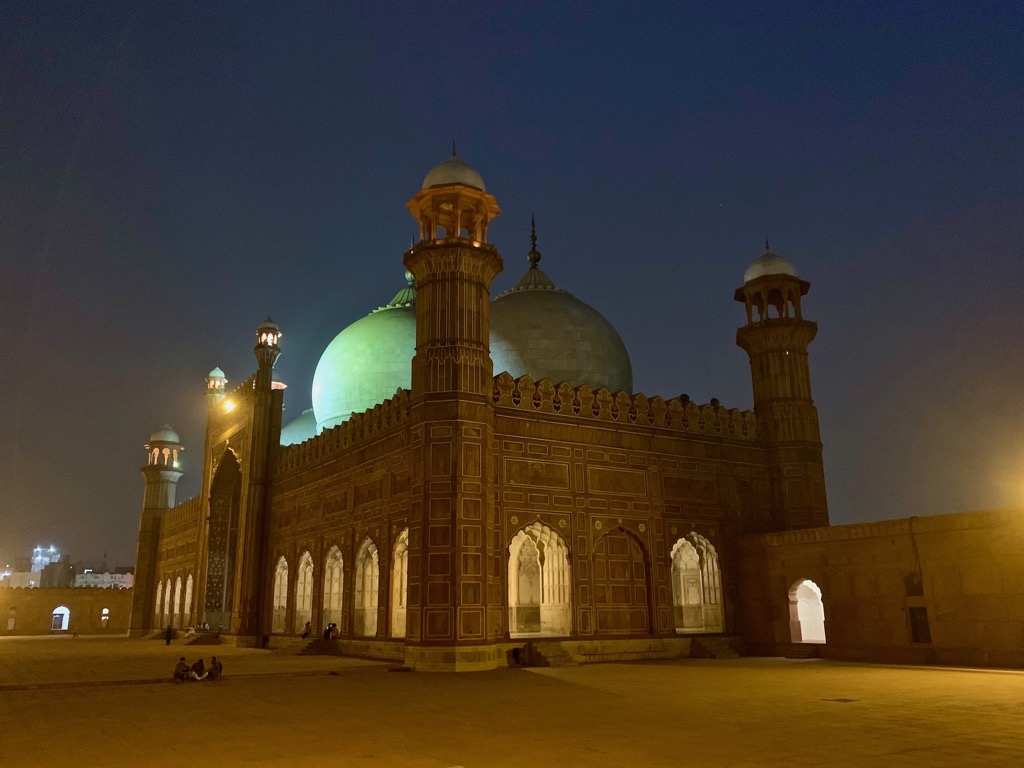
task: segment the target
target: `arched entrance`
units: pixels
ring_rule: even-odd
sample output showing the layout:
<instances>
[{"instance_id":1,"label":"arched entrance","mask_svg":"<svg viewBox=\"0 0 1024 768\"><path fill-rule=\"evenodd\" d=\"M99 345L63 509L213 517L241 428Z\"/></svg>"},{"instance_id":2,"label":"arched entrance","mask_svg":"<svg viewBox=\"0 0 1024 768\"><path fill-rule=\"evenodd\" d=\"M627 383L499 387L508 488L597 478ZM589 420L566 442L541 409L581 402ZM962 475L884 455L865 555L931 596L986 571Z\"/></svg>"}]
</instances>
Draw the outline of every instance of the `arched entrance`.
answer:
<instances>
[{"instance_id":1,"label":"arched entrance","mask_svg":"<svg viewBox=\"0 0 1024 768\"><path fill-rule=\"evenodd\" d=\"M391 575L391 637L402 638L406 636L406 613L408 574L408 528L404 528L397 539L394 548Z\"/></svg>"},{"instance_id":2,"label":"arched entrance","mask_svg":"<svg viewBox=\"0 0 1024 768\"><path fill-rule=\"evenodd\" d=\"M65 631L69 628L70 610L65 606L59 606L53 610L51 620L51 631Z\"/></svg>"},{"instance_id":3,"label":"arched entrance","mask_svg":"<svg viewBox=\"0 0 1024 768\"><path fill-rule=\"evenodd\" d=\"M327 555L324 567L323 616L323 629L333 623L340 627L342 622L343 566L343 559L340 549L336 546L332 546Z\"/></svg>"},{"instance_id":4,"label":"arched entrance","mask_svg":"<svg viewBox=\"0 0 1024 768\"><path fill-rule=\"evenodd\" d=\"M288 567L287 560L282 556L278 561L275 569L272 612L272 633L284 633L286 625L288 578Z\"/></svg>"},{"instance_id":5,"label":"arched entrance","mask_svg":"<svg viewBox=\"0 0 1024 768\"><path fill-rule=\"evenodd\" d=\"M646 555L639 541L624 529L618 528L601 537L594 545L594 601L596 634L650 634L648 571Z\"/></svg>"},{"instance_id":6,"label":"arched entrance","mask_svg":"<svg viewBox=\"0 0 1024 768\"><path fill-rule=\"evenodd\" d=\"M175 627L183 626L181 622L182 590L182 581L180 576L175 579L173 602L173 608L171 616L171 625Z\"/></svg>"},{"instance_id":7,"label":"arched entrance","mask_svg":"<svg viewBox=\"0 0 1024 768\"><path fill-rule=\"evenodd\" d=\"M568 636L571 632L571 580L567 545L560 535L548 526L536 522L517 532L509 545L508 578L509 630L511 637L538 636Z\"/></svg>"},{"instance_id":8,"label":"arched entrance","mask_svg":"<svg viewBox=\"0 0 1024 768\"><path fill-rule=\"evenodd\" d=\"M241 489L241 472L234 454L228 449L223 455L211 485L204 617L210 626L227 630L231 628L231 615L235 576L238 529L239 504Z\"/></svg>"},{"instance_id":9,"label":"arched entrance","mask_svg":"<svg viewBox=\"0 0 1024 768\"><path fill-rule=\"evenodd\" d=\"M671 553L671 566L675 628L677 633L704 632L722 632L721 580L716 550L706 538L693 531L685 537L676 541Z\"/></svg>"},{"instance_id":10,"label":"arched entrance","mask_svg":"<svg viewBox=\"0 0 1024 768\"><path fill-rule=\"evenodd\" d=\"M354 631L357 636L370 637L376 636L379 580L379 556L376 544L367 537L362 544L356 557Z\"/></svg>"},{"instance_id":11,"label":"arched entrance","mask_svg":"<svg viewBox=\"0 0 1024 768\"><path fill-rule=\"evenodd\" d=\"M181 626L192 625L192 615L193 579L192 575L188 574L186 582L185 595L183 607L182 621Z\"/></svg>"},{"instance_id":12,"label":"arched entrance","mask_svg":"<svg viewBox=\"0 0 1024 768\"><path fill-rule=\"evenodd\" d=\"M789 597L790 630L792 643L811 643L822 644L826 642L822 591L812 580L803 579L798 581L790 588Z\"/></svg>"},{"instance_id":13,"label":"arched entrance","mask_svg":"<svg viewBox=\"0 0 1024 768\"><path fill-rule=\"evenodd\" d=\"M300 558L297 575L296 586L296 606L294 624L294 631L300 633L304 630L306 623L312 620L313 574L314 567L311 555L307 550Z\"/></svg>"},{"instance_id":14,"label":"arched entrance","mask_svg":"<svg viewBox=\"0 0 1024 768\"><path fill-rule=\"evenodd\" d=\"M16 608L9 608L8 614L6 628L8 632L13 632L16 627Z\"/></svg>"}]
</instances>

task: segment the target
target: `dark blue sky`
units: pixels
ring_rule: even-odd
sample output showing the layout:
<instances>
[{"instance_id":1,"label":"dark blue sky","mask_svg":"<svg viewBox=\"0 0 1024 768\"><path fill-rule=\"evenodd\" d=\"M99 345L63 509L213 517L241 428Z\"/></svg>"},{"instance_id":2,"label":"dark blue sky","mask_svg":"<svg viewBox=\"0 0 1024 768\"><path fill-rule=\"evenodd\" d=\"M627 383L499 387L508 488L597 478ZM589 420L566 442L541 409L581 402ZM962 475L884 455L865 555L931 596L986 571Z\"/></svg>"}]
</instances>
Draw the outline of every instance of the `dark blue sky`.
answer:
<instances>
[{"instance_id":1,"label":"dark blue sky","mask_svg":"<svg viewBox=\"0 0 1024 768\"><path fill-rule=\"evenodd\" d=\"M596 307L618 328L631 353L637 391L751 407L749 363L733 339L744 312L731 296L766 238L813 284L803 308L820 326L811 354L814 394L821 414L831 519L838 523L1019 504L1024 500L1024 279L1024 11L1016 3L533 3L197 4L8 2L0 8L0 310L4 340L0 374L0 563L53 540L76 557L132 563L141 497L142 443L165 421L179 431L188 451L180 499L197 493L204 421L203 378L217 364L237 383L253 370L254 329L269 311L285 332L278 373L287 383L288 417L310 406L311 373L334 334L393 295L403 283L401 257L415 229L403 205L456 138L460 155L479 170L504 211L490 231L507 264L494 289L505 290L526 270L530 213L536 214L544 268L555 282Z\"/></svg>"}]
</instances>

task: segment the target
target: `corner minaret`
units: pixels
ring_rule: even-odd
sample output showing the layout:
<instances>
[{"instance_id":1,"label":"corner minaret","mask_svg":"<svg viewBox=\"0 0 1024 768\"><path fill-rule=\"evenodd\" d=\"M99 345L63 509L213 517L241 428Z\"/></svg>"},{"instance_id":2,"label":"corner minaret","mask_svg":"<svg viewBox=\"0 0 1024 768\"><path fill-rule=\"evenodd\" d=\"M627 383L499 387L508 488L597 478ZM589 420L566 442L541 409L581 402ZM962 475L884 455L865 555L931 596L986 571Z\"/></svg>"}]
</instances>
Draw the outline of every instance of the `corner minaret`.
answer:
<instances>
[{"instance_id":1,"label":"corner minaret","mask_svg":"<svg viewBox=\"0 0 1024 768\"><path fill-rule=\"evenodd\" d=\"M153 433L145 447L148 458L147 464L140 470L144 479L144 495L138 542L130 633L135 637L159 628L154 626L156 588L158 581L157 567L163 514L175 505L176 486L182 475L180 456L184 449L176 432L166 425Z\"/></svg>"},{"instance_id":2,"label":"corner minaret","mask_svg":"<svg viewBox=\"0 0 1024 768\"><path fill-rule=\"evenodd\" d=\"M496 248L487 242L487 226L500 213L496 199L487 192L481 176L454 154L432 170L406 207L419 225L420 239L403 257L416 285L416 349L412 364L410 409L412 461L406 663L417 669L453 670L492 669L505 663L497 643L505 636L501 595L500 550L494 516L492 453L494 413L492 400L493 374L489 348L490 284L504 264Z\"/></svg>"},{"instance_id":3,"label":"corner minaret","mask_svg":"<svg viewBox=\"0 0 1024 768\"><path fill-rule=\"evenodd\" d=\"M817 333L817 323L803 319L800 298L808 293L810 283L799 278L793 264L767 249L745 272L743 286L736 290L734 298L745 305L747 324L737 330L737 343L750 357L755 411L767 445L773 485L773 528L781 530L829 525L823 474L822 449L817 411L812 400L807 348Z\"/></svg>"},{"instance_id":4,"label":"corner minaret","mask_svg":"<svg viewBox=\"0 0 1024 768\"><path fill-rule=\"evenodd\" d=\"M207 404L209 408L213 407L224 399L226 392L226 386L228 381L224 373L219 367L215 367L208 375L206 379L206 394Z\"/></svg>"}]
</instances>

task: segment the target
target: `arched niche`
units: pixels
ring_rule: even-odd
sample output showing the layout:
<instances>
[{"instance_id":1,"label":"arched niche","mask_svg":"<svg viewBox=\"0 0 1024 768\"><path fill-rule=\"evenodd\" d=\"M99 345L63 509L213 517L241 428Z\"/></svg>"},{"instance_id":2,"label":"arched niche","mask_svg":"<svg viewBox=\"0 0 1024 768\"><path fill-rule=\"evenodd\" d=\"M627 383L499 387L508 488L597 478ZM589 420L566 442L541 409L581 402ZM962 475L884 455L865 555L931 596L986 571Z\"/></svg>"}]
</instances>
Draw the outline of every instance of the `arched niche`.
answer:
<instances>
[{"instance_id":1,"label":"arched niche","mask_svg":"<svg viewBox=\"0 0 1024 768\"><path fill-rule=\"evenodd\" d=\"M344 583L343 570L344 562L340 548L334 544L328 552L324 564L323 613L323 623L324 629L332 623L339 627L342 625L343 597L343 587Z\"/></svg>"},{"instance_id":2,"label":"arched niche","mask_svg":"<svg viewBox=\"0 0 1024 768\"><path fill-rule=\"evenodd\" d=\"M650 587L649 570L647 554L642 544L634 535L622 528L615 528L599 538L594 544L593 563L593 597L596 631L600 635L651 634L649 601Z\"/></svg>"},{"instance_id":3,"label":"arched niche","mask_svg":"<svg viewBox=\"0 0 1024 768\"><path fill-rule=\"evenodd\" d=\"M241 471L233 451L225 450L212 481L210 495L206 571L206 589L204 603L204 619L210 626L226 630L231 628L231 617L237 560L239 509L241 490Z\"/></svg>"},{"instance_id":4,"label":"arched niche","mask_svg":"<svg viewBox=\"0 0 1024 768\"><path fill-rule=\"evenodd\" d=\"M275 569L274 578L272 612L272 633L283 633L286 627L288 580L288 566L286 558L281 556L277 562Z\"/></svg>"},{"instance_id":5,"label":"arched niche","mask_svg":"<svg viewBox=\"0 0 1024 768\"><path fill-rule=\"evenodd\" d=\"M406 622L408 579L408 544L409 530L405 527L395 541L391 571L391 636L397 638L404 638L406 634Z\"/></svg>"},{"instance_id":6,"label":"arched niche","mask_svg":"<svg viewBox=\"0 0 1024 768\"><path fill-rule=\"evenodd\" d=\"M296 604L294 624L294 631L300 633L304 630L306 622L311 622L312 615L313 581L314 566L311 554L307 550L300 558L297 572L296 585Z\"/></svg>"},{"instance_id":7,"label":"arched niche","mask_svg":"<svg viewBox=\"0 0 1024 768\"><path fill-rule=\"evenodd\" d=\"M70 620L70 610L65 606L62 605L57 607L52 611L51 620L51 631L68 631Z\"/></svg>"},{"instance_id":8,"label":"arched niche","mask_svg":"<svg viewBox=\"0 0 1024 768\"><path fill-rule=\"evenodd\" d=\"M675 628L677 633L721 632L723 628L723 618L721 592L721 579L717 551L705 537L695 532L677 540L671 551L671 571Z\"/></svg>"},{"instance_id":9,"label":"arched niche","mask_svg":"<svg viewBox=\"0 0 1024 768\"><path fill-rule=\"evenodd\" d=\"M375 637L377 633L377 620L379 577L379 555L377 546L368 536L363 542L356 556L356 563L354 605L354 634L363 637Z\"/></svg>"},{"instance_id":10,"label":"arched niche","mask_svg":"<svg viewBox=\"0 0 1024 768\"><path fill-rule=\"evenodd\" d=\"M511 637L566 636L571 635L571 600L572 584L567 543L556 531L539 522L535 522L518 531L509 544L508 579L509 630Z\"/></svg>"}]
</instances>

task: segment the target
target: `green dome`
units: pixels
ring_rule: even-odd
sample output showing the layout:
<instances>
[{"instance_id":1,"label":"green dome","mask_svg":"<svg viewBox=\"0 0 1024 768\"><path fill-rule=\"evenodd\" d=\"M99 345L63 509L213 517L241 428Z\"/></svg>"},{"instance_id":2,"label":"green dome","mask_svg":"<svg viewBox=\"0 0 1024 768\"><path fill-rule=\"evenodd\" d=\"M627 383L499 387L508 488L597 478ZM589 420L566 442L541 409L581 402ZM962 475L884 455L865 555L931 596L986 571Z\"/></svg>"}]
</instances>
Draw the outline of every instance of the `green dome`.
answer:
<instances>
[{"instance_id":1,"label":"green dome","mask_svg":"<svg viewBox=\"0 0 1024 768\"><path fill-rule=\"evenodd\" d=\"M415 352L416 324L414 303L408 299L406 288L390 304L353 323L336 336L323 353L313 377L312 399L317 431L333 427L345 421L354 413L362 412L394 396L399 388L408 389L411 385L411 362Z\"/></svg>"},{"instance_id":2,"label":"green dome","mask_svg":"<svg viewBox=\"0 0 1024 768\"><path fill-rule=\"evenodd\" d=\"M178 433L169 426L165 424L164 426L152 433L149 439L149 443L161 443L180 444L180 439Z\"/></svg>"},{"instance_id":3,"label":"green dome","mask_svg":"<svg viewBox=\"0 0 1024 768\"><path fill-rule=\"evenodd\" d=\"M281 429L280 442L281 446L287 446L301 443L313 437L318 433L315 415L312 408L304 411Z\"/></svg>"}]
</instances>

